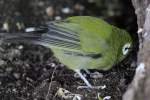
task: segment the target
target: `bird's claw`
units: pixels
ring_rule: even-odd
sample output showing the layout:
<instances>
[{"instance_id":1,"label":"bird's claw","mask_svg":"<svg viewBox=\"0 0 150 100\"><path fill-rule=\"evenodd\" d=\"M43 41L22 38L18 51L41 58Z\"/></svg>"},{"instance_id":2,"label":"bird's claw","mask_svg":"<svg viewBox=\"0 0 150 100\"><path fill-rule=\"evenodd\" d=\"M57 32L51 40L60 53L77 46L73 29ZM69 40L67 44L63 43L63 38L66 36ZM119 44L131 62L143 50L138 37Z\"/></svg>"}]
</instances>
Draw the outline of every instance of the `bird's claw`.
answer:
<instances>
[{"instance_id":1,"label":"bird's claw","mask_svg":"<svg viewBox=\"0 0 150 100\"><path fill-rule=\"evenodd\" d=\"M103 76L103 74L98 72L93 72L95 73L90 73L90 77L95 79L100 78L104 77Z\"/></svg>"},{"instance_id":2,"label":"bird's claw","mask_svg":"<svg viewBox=\"0 0 150 100\"><path fill-rule=\"evenodd\" d=\"M103 76L104 75L98 72L93 72L95 73L91 73L83 74L84 77L87 77L87 74L89 74L91 78L97 79L98 78L102 78ZM75 73L74 76L76 78L80 78L79 74L77 73Z\"/></svg>"},{"instance_id":3,"label":"bird's claw","mask_svg":"<svg viewBox=\"0 0 150 100\"><path fill-rule=\"evenodd\" d=\"M74 76L76 78L80 78L80 75L77 73L75 73ZM84 74L82 75L85 77L88 75Z\"/></svg>"},{"instance_id":4,"label":"bird's claw","mask_svg":"<svg viewBox=\"0 0 150 100\"><path fill-rule=\"evenodd\" d=\"M102 85L104 86L94 86L90 87L86 86L78 86L77 89L105 89L106 87L106 85Z\"/></svg>"}]
</instances>

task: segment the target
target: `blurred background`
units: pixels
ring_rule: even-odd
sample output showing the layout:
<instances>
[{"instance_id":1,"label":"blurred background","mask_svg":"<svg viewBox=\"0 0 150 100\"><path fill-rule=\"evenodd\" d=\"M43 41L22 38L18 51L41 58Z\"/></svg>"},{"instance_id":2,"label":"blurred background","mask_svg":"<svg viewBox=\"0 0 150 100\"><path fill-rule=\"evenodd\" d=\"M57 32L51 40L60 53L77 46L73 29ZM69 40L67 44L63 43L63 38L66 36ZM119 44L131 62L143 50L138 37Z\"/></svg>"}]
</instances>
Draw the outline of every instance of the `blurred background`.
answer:
<instances>
[{"instance_id":1,"label":"blurred background","mask_svg":"<svg viewBox=\"0 0 150 100\"><path fill-rule=\"evenodd\" d=\"M16 31L26 28L24 27L34 26L38 26L44 24L49 21L52 20L58 20L63 19L69 16L73 16L86 15L94 16L102 18L108 21L108 22L121 28L123 28L131 32L135 32L136 30L136 19L132 5L130 0L0 0L0 29L3 31ZM8 24L8 29L5 29L6 24Z\"/></svg>"},{"instance_id":2,"label":"blurred background","mask_svg":"<svg viewBox=\"0 0 150 100\"><path fill-rule=\"evenodd\" d=\"M78 90L75 88L79 85L79 81L82 83L81 79L75 79L73 76L74 72L67 69L54 57L52 52L48 49L44 47L40 46L32 45L21 43L3 43L2 44L0 40L0 100L72 100L71 98L65 99L61 96L56 94L60 88L67 89L71 93L75 93L83 96L84 100L98 100L98 95L103 98L103 97L110 96L110 100L121 100L122 96L128 85L131 81L133 77L135 68L130 66L116 67L110 71L106 72L102 72L102 78L96 81L91 81L95 83L103 85L105 84L108 88L101 90L91 92L82 90ZM23 32L28 27L37 27L45 24L50 21L55 20L60 20L66 18L70 16L79 16L84 15L95 16L101 18L114 25L118 27L126 30L132 34L132 35L136 35L137 27L136 21L136 17L134 13L134 9L132 5L131 0L0 0L0 32L8 32L12 33L19 32ZM59 67L55 71L53 78L53 82L51 79L55 67ZM49 84L50 82L52 87L48 95Z\"/></svg>"}]
</instances>

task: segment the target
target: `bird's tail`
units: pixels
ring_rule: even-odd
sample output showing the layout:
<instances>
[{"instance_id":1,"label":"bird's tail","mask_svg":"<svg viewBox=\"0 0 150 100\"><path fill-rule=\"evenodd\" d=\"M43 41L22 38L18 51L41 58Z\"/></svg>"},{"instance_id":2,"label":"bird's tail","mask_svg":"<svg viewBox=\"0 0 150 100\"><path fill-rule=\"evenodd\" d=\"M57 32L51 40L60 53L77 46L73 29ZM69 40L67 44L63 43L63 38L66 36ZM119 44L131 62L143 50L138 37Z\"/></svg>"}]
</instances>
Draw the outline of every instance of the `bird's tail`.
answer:
<instances>
[{"instance_id":1,"label":"bird's tail","mask_svg":"<svg viewBox=\"0 0 150 100\"><path fill-rule=\"evenodd\" d=\"M35 44L39 44L43 43L40 41L42 36L45 32L47 32L48 29L45 27L41 28L27 28L25 32L23 33L0 33L0 40L3 42L22 42Z\"/></svg>"}]
</instances>

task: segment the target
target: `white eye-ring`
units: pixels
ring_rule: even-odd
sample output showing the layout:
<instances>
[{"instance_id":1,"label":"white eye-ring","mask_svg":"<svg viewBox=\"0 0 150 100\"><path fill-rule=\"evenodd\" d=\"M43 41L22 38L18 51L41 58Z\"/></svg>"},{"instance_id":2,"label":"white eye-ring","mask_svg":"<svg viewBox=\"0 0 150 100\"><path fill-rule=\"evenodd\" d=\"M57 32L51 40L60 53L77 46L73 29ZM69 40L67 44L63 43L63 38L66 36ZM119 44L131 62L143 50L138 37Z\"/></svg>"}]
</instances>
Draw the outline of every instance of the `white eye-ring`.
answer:
<instances>
[{"instance_id":1,"label":"white eye-ring","mask_svg":"<svg viewBox=\"0 0 150 100\"><path fill-rule=\"evenodd\" d=\"M123 55L129 54L128 53L131 46L131 44L129 43L127 43L123 46L122 51Z\"/></svg>"}]
</instances>

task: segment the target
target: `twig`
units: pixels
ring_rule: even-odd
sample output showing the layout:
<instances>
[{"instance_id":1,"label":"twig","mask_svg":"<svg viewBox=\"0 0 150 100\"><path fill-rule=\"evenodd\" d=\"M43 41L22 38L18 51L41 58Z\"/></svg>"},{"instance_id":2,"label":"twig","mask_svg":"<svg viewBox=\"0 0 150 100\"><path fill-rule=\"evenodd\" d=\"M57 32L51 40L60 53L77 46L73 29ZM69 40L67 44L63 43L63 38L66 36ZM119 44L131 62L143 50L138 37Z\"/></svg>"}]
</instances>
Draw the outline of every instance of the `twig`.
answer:
<instances>
[{"instance_id":1,"label":"twig","mask_svg":"<svg viewBox=\"0 0 150 100\"><path fill-rule=\"evenodd\" d=\"M50 92L51 87L53 78L54 78L54 74L56 70L57 66L55 66L55 67L52 74L50 81L48 90L47 94L45 98L45 100L49 100L48 97L48 96Z\"/></svg>"}]
</instances>

